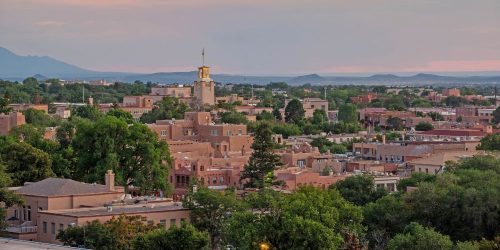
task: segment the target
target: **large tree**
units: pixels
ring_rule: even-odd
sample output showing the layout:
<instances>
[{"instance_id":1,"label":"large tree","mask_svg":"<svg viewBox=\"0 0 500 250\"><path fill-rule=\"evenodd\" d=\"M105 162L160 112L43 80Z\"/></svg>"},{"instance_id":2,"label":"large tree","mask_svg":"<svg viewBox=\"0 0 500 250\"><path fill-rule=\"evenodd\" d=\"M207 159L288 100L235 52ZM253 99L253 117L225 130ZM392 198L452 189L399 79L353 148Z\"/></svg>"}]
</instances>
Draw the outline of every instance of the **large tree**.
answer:
<instances>
[{"instance_id":1,"label":"large tree","mask_svg":"<svg viewBox=\"0 0 500 250\"><path fill-rule=\"evenodd\" d=\"M191 210L190 217L191 215L191 223L200 230L207 231L210 236L210 242L213 250L220 249L221 240L224 224L229 217L238 209L239 205L238 201L236 199L234 191L228 190L224 192L214 191L200 185L196 190L191 189L190 191L183 201L183 206Z\"/></svg>"},{"instance_id":2,"label":"large tree","mask_svg":"<svg viewBox=\"0 0 500 250\"><path fill-rule=\"evenodd\" d=\"M358 115L356 106L352 104L344 104L339 107L338 118L338 120L347 123L357 123L358 121Z\"/></svg>"},{"instance_id":3,"label":"large tree","mask_svg":"<svg viewBox=\"0 0 500 250\"><path fill-rule=\"evenodd\" d=\"M293 99L286 105L285 110L285 121L289 123L297 123L303 120L304 119L305 111L301 102L297 99Z\"/></svg>"},{"instance_id":4,"label":"large tree","mask_svg":"<svg viewBox=\"0 0 500 250\"><path fill-rule=\"evenodd\" d=\"M364 205L368 203L376 200L382 197L387 194L386 190L382 188L376 188L374 182L374 178L369 175L355 175L339 181L330 187L337 189L345 199L352 202L357 205Z\"/></svg>"},{"instance_id":5,"label":"large tree","mask_svg":"<svg viewBox=\"0 0 500 250\"><path fill-rule=\"evenodd\" d=\"M6 171L6 167L0 158L0 204L5 204L0 206L0 230L4 229L6 225L5 223L6 215L6 207L10 207L16 204L22 204L23 202L22 197L12 191L11 191L6 188L12 185L12 181L9 175Z\"/></svg>"},{"instance_id":6,"label":"large tree","mask_svg":"<svg viewBox=\"0 0 500 250\"><path fill-rule=\"evenodd\" d=\"M433 130L434 128L432 124L428 122L422 122L418 123L415 127L415 130L418 131L426 131Z\"/></svg>"},{"instance_id":7,"label":"large tree","mask_svg":"<svg viewBox=\"0 0 500 250\"><path fill-rule=\"evenodd\" d=\"M5 97L0 97L0 114L5 113L6 113L6 114L11 112L12 110L11 106L10 108L9 105L9 99Z\"/></svg>"},{"instance_id":8,"label":"large tree","mask_svg":"<svg viewBox=\"0 0 500 250\"><path fill-rule=\"evenodd\" d=\"M237 124L247 124L248 122L248 120L244 114L240 112L234 111L228 111L230 112L225 112L221 114L221 121L222 123Z\"/></svg>"},{"instance_id":9,"label":"large tree","mask_svg":"<svg viewBox=\"0 0 500 250\"><path fill-rule=\"evenodd\" d=\"M163 100L155 103L155 106L152 111L146 113L141 116L140 121L144 123L153 123L157 120L162 120L175 118L176 119L181 119L184 117L184 113L190 109L185 103L179 101L179 99L175 97L165 97Z\"/></svg>"},{"instance_id":10,"label":"large tree","mask_svg":"<svg viewBox=\"0 0 500 250\"><path fill-rule=\"evenodd\" d=\"M493 135L489 135L481 139L480 144L477 148L479 149L486 150L496 150L496 151L500 150L500 134L491 134Z\"/></svg>"},{"instance_id":11,"label":"large tree","mask_svg":"<svg viewBox=\"0 0 500 250\"><path fill-rule=\"evenodd\" d=\"M493 114L493 120L491 120L495 123L500 123L500 106L498 107L494 110L492 116Z\"/></svg>"},{"instance_id":12,"label":"large tree","mask_svg":"<svg viewBox=\"0 0 500 250\"><path fill-rule=\"evenodd\" d=\"M175 250L179 249L188 250L205 250L209 249L209 238L208 233L199 231L191 224L184 223L179 227L173 226L167 230L163 228L150 231L146 233L140 234L134 239L134 249L152 249Z\"/></svg>"},{"instance_id":13,"label":"large tree","mask_svg":"<svg viewBox=\"0 0 500 250\"><path fill-rule=\"evenodd\" d=\"M113 116L106 116L94 122L82 121L77 125L76 132L72 143L75 153L78 158L78 167L75 178L88 182L103 182L105 170L112 169L116 174L116 182L119 186L124 184L126 191L129 185L139 186L143 191L158 190L169 191L169 186L167 182L168 171L171 157L166 143L158 140L157 135L144 125L136 123L130 126L124 121Z\"/></svg>"},{"instance_id":14,"label":"large tree","mask_svg":"<svg viewBox=\"0 0 500 250\"><path fill-rule=\"evenodd\" d=\"M421 225L417 223L413 222L407 226L402 234L398 234L389 242L388 249L393 250L405 250L409 249L422 250L428 249L439 250L452 250L453 244L449 237L441 234L430 228L425 228Z\"/></svg>"},{"instance_id":15,"label":"large tree","mask_svg":"<svg viewBox=\"0 0 500 250\"><path fill-rule=\"evenodd\" d=\"M269 124L264 122L257 127L254 134L254 141L252 145L253 152L241 175L241 180L247 180L246 186L260 188L264 187L266 183L272 182L273 171L279 166L281 165L280 157L273 152L274 142L272 139L272 132L269 126ZM270 176L272 177L270 179L266 178Z\"/></svg>"},{"instance_id":16,"label":"large tree","mask_svg":"<svg viewBox=\"0 0 500 250\"><path fill-rule=\"evenodd\" d=\"M12 183L18 186L22 185L26 182L34 182L39 181L54 175L52 168L52 161L49 155L45 152L30 145L30 144L23 142L17 142L9 141L0 148L0 158L3 160L6 167L6 171L12 179Z\"/></svg>"},{"instance_id":17,"label":"large tree","mask_svg":"<svg viewBox=\"0 0 500 250\"><path fill-rule=\"evenodd\" d=\"M60 241L65 245L76 247L82 247L90 249L103 250L134 249L134 239L138 236L156 229L160 227L157 225L149 225L143 222L143 217L137 216L131 216L121 215L118 217L114 217L110 220L104 223L102 223L96 220L81 226L74 227L70 227L58 233L57 238Z\"/></svg>"},{"instance_id":18,"label":"large tree","mask_svg":"<svg viewBox=\"0 0 500 250\"><path fill-rule=\"evenodd\" d=\"M130 124L134 123L134 119L131 113L119 108L112 108L105 114L108 116L113 116L121 119Z\"/></svg>"},{"instance_id":19,"label":"large tree","mask_svg":"<svg viewBox=\"0 0 500 250\"><path fill-rule=\"evenodd\" d=\"M245 196L244 203L250 210L235 211L229 218L224 231L224 240L226 244L232 245L239 249L257 249L260 243L265 243L273 249L364 249L354 239L363 237L364 230L361 224L362 216L360 209L344 200L336 190L324 190L311 187L305 187L292 194L286 195L267 189ZM358 245L358 247L349 248L353 245Z\"/></svg>"}]
</instances>

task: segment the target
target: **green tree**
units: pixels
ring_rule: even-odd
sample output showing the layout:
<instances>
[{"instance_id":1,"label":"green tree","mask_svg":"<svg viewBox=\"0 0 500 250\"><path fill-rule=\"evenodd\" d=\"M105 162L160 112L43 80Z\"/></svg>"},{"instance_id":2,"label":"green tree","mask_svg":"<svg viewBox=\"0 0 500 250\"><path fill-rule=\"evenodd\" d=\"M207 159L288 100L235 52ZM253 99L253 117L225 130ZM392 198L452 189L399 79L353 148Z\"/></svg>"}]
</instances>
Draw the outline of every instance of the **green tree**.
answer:
<instances>
[{"instance_id":1,"label":"green tree","mask_svg":"<svg viewBox=\"0 0 500 250\"><path fill-rule=\"evenodd\" d=\"M328 122L328 117L325 111L326 110L320 109L315 109L313 113L312 123L319 126L326 122Z\"/></svg>"},{"instance_id":2,"label":"green tree","mask_svg":"<svg viewBox=\"0 0 500 250\"><path fill-rule=\"evenodd\" d=\"M276 167L281 165L281 158L273 152L274 143L271 137L272 133L268 123L261 123L257 128L254 134L254 141L252 145L253 152L249 160L241 174L240 180L248 180L245 186L261 188L265 186L265 176L272 174Z\"/></svg>"},{"instance_id":3,"label":"green tree","mask_svg":"<svg viewBox=\"0 0 500 250\"><path fill-rule=\"evenodd\" d=\"M6 210L5 208L14 206L14 205L23 203L23 200L21 196L6 188L12 185L12 181L9 175L6 171L6 167L0 157L0 203L4 205L0 205L0 230L3 230L7 226L5 222L6 214Z\"/></svg>"},{"instance_id":4,"label":"green tree","mask_svg":"<svg viewBox=\"0 0 500 250\"><path fill-rule=\"evenodd\" d=\"M410 218L410 208L405 203L402 197L393 195L387 195L377 200L377 201L366 204L363 208L363 215L364 219L363 224L367 226L368 237L370 244L370 249L387 249L387 245L390 239L398 233L402 232L405 227L408 223Z\"/></svg>"},{"instance_id":5,"label":"green tree","mask_svg":"<svg viewBox=\"0 0 500 250\"><path fill-rule=\"evenodd\" d=\"M481 150L500 150L500 134L491 134L493 135L489 135L481 139L480 144L477 148Z\"/></svg>"},{"instance_id":6,"label":"green tree","mask_svg":"<svg viewBox=\"0 0 500 250\"><path fill-rule=\"evenodd\" d=\"M113 116L123 120L128 124L131 124L135 122L133 117L131 113L119 108L112 108L105 114L108 116Z\"/></svg>"},{"instance_id":7,"label":"green tree","mask_svg":"<svg viewBox=\"0 0 500 250\"><path fill-rule=\"evenodd\" d=\"M441 234L432 229L426 228L417 223L413 222L407 226L402 234L398 234L389 242L388 249L393 250L424 250L428 249L445 250L451 250L453 245L453 244L449 237Z\"/></svg>"},{"instance_id":8,"label":"green tree","mask_svg":"<svg viewBox=\"0 0 500 250\"><path fill-rule=\"evenodd\" d=\"M59 125L60 124L60 120L53 117L47 114L43 111L30 108L24 111L25 119L26 119L26 123L31 124L35 126L46 127L55 127Z\"/></svg>"},{"instance_id":9,"label":"green tree","mask_svg":"<svg viewBox=\"0 0 500 250\"><path fill-rule=\"evenodd\" d=\"M339 181L329 188L337 189L344 198L345 199L357 205L364 205L370 202L375 201L380 198L386 195L387 191L382 188L376 188L374 182L374 178L369 175L355 175Z\"/></svg>"},{"instance_id":10,"label":"green tree","mask_svg":"<svg viewBox=\"0 0 500 250\"><path fill-rule=\"evenodd\" d=\"M265 110L263 111L259 114L256 116L257 120L262 121L262 120L267 121L275 121L276 119L276 118L273 114L272 112L269 112Z\"/></svg>"},{"instance_id":11,"label":"green tree","mask_svg":"<svg viewBox=\"0 0 500 250\"><path fill-rule=\"evenodd\" d=\"M297 123L303 120L304 119L305 111L301 102L297 99L294 99L289 102L285 108L285 121L289 123Z\"/></svg>"},{"instance_id":12,"label":"green tree","mask_svg":"<svg viewBox=\"0 0 500 250\"><path fill-rule=\"evenodd\" d=\"M166 97L161 101L155 103L156 107L151 111L142 115L140 121L144 123L153 123L157 120L173 119L180 119L184 118L184 113L190 109L185 103L179 101L179 99L175 97Z\"/></svg>"},{"instance_id":13,"label":"green tree","mask_svg":"<svg viewBox=\"0 0 500 250\"><path fill-rule=\"evenodd\" d=\"M78 159L78 167L74 177L79 180L90 182L103 182L104 173L109 169L113 170L116 174L116 181L118 185L123 185L128 192L128 185L140 186L143 191L159 190L169 191L169 186L167 180L169 165L171 162L171 157L166 143L158 140L157 136L146 125L135 123L130 126L124 121L118 118L111 116L106 116L94 122L84 121L78 123L72 143L75 154Z\"/></svg>"},{"instance_id":14,"label":"green tree","mask_svg":"<svg viewBox=\"0 0 500 250\"><path fill-rule=\"evenodd\" d=\"M344 104L339 107L338 118L338 120L347 123L357 123L358 121L358 115L356 106L352 104Z\"/></svg>"},{"instance_id":15,"label":"green tree","mask_svg":"<svg viewBox=\"0 0 500 250\"><path fill-rule=\"evenodd\" d=\"M72 114L71 119L75 118L73 117L78 117L85 118L90 120L95 121L102 117L104 115L103 114L96 105L86 105L84 106L80 106L76 108L72 111Z\"/></svg>"},{"instance_id":16,"label":"green tree","mask_svg":"<svg viewBox=\"0 0 500 250\"><path fill-rule=\"evenodd\" d=\"M228 190L224 192L214 191L200 185L194 193L192 189L183 200L183 206L191 210L190 217L191 215L191 223L199 230L208 232L212 249L216 250L220 248L221 239L223 232L223 228L227 218L238 209L239 204L236 199L234 191Z\"/></svg>"},{"instance_id":17,"label":"green tree","mask_svg":"<svg viewBox=\"0 0 500 250\"><path fill-rule=\"evenodd\" d=\"M384 101L384 107L389 110L393 110L402 111L406 109L407 105L405 104L405 100L403 96L398 95L394 95L392 96L391 96Z\"/></svg>"},{"instance_id":18,"label":"green tree","mask_svg":"<svg viewBox=\"0 0 500 250\"><path fill-rule=\"evenodd\" d=\"M248 122L248 120L244 114L240 112L232 111L230 112L225 112L221 114L221 122L225 123L234 124L247 124Z\"/></svg>"},{"instance_id":19,"label":"green tree","mask_svg":"<svg viewBox=\"0 0 500 250\"><path fill-rule=\"evenodd\" d=\"M276 134L281 134L284 138L288 138L290 136L301 135L301 130L299 126L295 124L283 123L279 123L281 124L276 124L273 126L272 127L272 132Z\"/></svg>"},{"instance_id":20,"label":"green tree","mask_svg":"<svg viewBox=\"0 0 500 250\"><path fill-rule=\"evenodd\" d=\"M401 179L398 183L397 188L397 189L401 191L406 191L407 187L416 187L422 182L434 182L436 179L436 175L433 175L420 172L415 172L408 178Z\"/></svg>"},{"instance_id":21,"label":"green tree","mask_svg":"<svg viewBox=\"0 0 500 250\"><path fill-rule=\"evenodd\" d=\"M50 157L47 153L24 142L7 142L7 144L0 149L0 157L5 164L7 173L11 176L13 184L19 186L24 185L25 182L34 182L39 181L54 175L52 169L52 161Z\"/></svg>"},{"instance_id":22,"label":"green tree","mask_svg":"<svg viewBox=\"0 0 500 250\"><path fill-rule=\"evenodd\" d=\"M209 249L209 238L208 233L198 231L192 224L182 223L181 227L174 226L166 230L162 228L138 235L134 240L134 249L152 249L175 250L179 249L190 250L198 250Z\"/></svg>"},{"instance_id":23,"label":"green tree","mask_svg":"<svg viewBox=\"0 0 500 250\"><path fill-rule=\"evenodd\" d=\"M225 242L234 246L238 249L256 249L260 243L265 242L273 249L338 249L345 248L350 242L343 236L352 235L362 238L364 230L361 224L362 216L360 208L345 201L336 190L324 190L311 187L304 187L291 194L286 195L267 189L245 196L244 203L250 210L235 211L227 222L225 230Z\"/></svg>"},{"instance_id":24,"label":"green tree","mask_svg":"<svg viewBox=\"0 0 500 250\"><path fill-rule=\"evenodd\" d=\"M428 122L422 122L418 123L415 127L415 130L418 131L426 131L433 130L434 128L432 124Z\"/></svg>"},{"instance_id":25,"label":"green tree","mask_svg":"<svg viewBox=\"0 0 500 250\"><path fill-rule=\"evenodd\" d=\"M114 217L110 220L104 223L102 223L96 220L81 226L69 227L64 230L59 232L56 238L66 245L74 247L82 247L90 249L103 250L133 249L135 237L159 228L158 226L145 224L140 216L131 216L121 215L118 217Z\"/></svg>"},{"instance_id":26,"label":"green tree","mask_svg":"<svg viewBox=\"0 0 500 250\"><path fill-rule=\"evenodd\" d=\"M12 110L11 106L10 108L9 105L9 99L5 97L0 97L0 114L4 113L7 114L11 112Z\"/></svg>"},{"instance_id":27,"label":"green tree","mask_svg":"<svg viewBox=\"0 0 500 250\"><path fill-rule=\"evenodd\" d=\"M428 116L432 118L433 121L444 121L444 118L440 113L436 112L430 112L426 114L428 115Z\"/></svg>"},{"instance_id":28,"label":"green tree","mask_svg":"<svg viewBox=\"0 0 500 250\"><path fill-rule=\"evenodd\" d=\"M395 130L402 130L404 125L402 119L398 117L389 117L386 122L388 128Z\"/></svg>"},{"instance_id":29,"label":"green tree","mask_svg":"<svg viewBox=\"0 0 500 250\"><path fill-rule=\"evenodd\" d=\"M500 123L500 106L498 107L493 111L492 116L493 114L493 120L491 120L495 123ZM0 106L1 108L1 104Z\"/></svg>"},{"instance_id":30,"label":"green tree","mask_svg":"<svg viewBox=\"0 0 500 250\"><path fill-rule=\"evenodd\" d=\"M272 112L274 116L276 119L276 120L280 121L284 120L283 119L282 115L279 109L277 108L273 109L273 112Z\"/></svg>"}]
</instances>

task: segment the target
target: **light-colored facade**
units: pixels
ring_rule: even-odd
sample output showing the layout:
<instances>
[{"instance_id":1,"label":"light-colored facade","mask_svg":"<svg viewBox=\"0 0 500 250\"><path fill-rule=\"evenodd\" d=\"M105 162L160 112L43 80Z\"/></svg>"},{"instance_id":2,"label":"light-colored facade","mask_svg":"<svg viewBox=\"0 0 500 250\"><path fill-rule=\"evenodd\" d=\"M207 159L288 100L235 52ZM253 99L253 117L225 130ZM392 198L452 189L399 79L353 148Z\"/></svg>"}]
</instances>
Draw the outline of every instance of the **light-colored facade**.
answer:
<instances>
[{"instance_id":1,"label":"light-colored facade","mask_svg":"<svg viewBox=\"0 0 500 250\"><path fill-rule=\"evenodd\" d=\"M210 78L209 67L203 66L198 68L198 80L194 82L194 93L195 101L200 103L202 105L216 105L215 98L215 85L214 81Z\"/></svg>"}]
</instances>

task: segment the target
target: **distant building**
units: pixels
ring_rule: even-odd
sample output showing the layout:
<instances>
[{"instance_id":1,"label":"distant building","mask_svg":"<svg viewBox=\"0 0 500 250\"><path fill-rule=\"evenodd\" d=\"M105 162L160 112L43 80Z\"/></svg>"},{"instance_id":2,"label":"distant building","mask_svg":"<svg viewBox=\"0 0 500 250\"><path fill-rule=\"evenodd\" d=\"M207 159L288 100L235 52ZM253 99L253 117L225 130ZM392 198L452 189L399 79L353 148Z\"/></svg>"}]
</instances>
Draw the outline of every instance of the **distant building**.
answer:
<instances>
[{"instance_id":1,"label":"distant building","mask_svg":"<svg viewBox=\"0 0 500 250\"><path fill-rule=\"evenodd\" d=\"M460 95L460 90L456 88L451 88L453 89L443 89L442 94L444 96L449 97L447 96L452 96L459 97Z\"/></svg>"},{"instance_id":2,"label":"distant building","mask_svg":"<svg viewBox=\"0 0 500 250\"><path fill-rule=\"evenodd\" d=\"M26 123L25 118L25 117L22 113L14 111L15 112L11 112L8 114L0 114L0 135L1 135L5 136L9 134L12 129L18 126L22 125Z\"/></svg>"}]
</instances>

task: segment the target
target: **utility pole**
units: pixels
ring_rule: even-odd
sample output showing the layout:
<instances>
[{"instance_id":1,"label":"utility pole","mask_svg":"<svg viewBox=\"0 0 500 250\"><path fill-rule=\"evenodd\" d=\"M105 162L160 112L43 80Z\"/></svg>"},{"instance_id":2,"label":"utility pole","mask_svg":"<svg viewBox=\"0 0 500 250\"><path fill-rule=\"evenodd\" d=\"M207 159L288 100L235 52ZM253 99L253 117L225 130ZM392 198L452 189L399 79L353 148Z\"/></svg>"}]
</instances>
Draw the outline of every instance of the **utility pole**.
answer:
<instances>
[{"instance_id":1,"label":"utility pole","mask_svg":"<svg viewBox=\"0 0 500 250\"><path fill-rule=\"evenodd\" d=\"M84 91L85 91L84 85L82 82L82 103L85 103L85 95Z\"/></svg>"}]
</instances>

